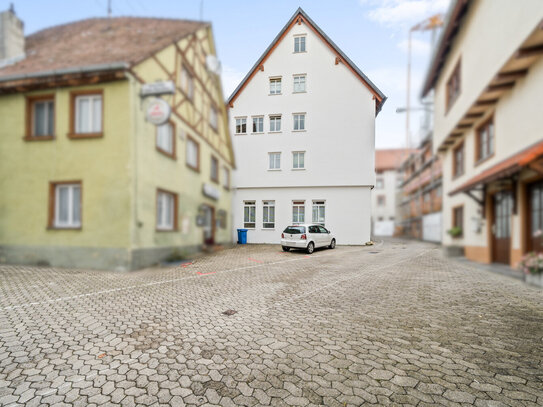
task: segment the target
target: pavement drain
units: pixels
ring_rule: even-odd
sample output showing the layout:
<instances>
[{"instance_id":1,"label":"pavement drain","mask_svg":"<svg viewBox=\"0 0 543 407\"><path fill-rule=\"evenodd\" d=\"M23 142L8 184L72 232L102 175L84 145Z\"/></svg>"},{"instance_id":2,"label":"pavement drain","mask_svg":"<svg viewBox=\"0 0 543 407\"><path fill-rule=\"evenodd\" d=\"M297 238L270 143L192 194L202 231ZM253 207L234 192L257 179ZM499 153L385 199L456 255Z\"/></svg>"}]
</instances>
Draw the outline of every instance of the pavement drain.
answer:
<instances>
[{"instance_id":1,"label":"pavement drain","mask_svg":"<svg viewBox=\"0 0 543 407\"><path fill-rule=\"evenodd\" d=\"M230 316L236 314L238 311L230 309L228 310L227 310L221 313L228 316Z\"/></svg>"}]
</instances>

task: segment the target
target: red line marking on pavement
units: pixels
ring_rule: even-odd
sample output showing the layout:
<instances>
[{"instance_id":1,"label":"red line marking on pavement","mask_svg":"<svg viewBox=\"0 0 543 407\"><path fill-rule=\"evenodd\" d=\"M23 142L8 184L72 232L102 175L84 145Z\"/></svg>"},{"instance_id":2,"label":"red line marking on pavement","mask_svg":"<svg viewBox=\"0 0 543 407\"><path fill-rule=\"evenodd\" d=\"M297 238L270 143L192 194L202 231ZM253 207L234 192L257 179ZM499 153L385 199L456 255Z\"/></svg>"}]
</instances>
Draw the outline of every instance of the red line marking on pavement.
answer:
<instances>
[{"instance_id":1,"label":"red line marking on pavement","mask_svg":"<svg viewBox=\"0 0 543 407\"><path fill-rule=\"evenodd\" d=\"M303 256L306 258L310 258L310 256L308 255Z\"/></svg>"},{"instance_id":2,"label":"red line marking on pavement","mask_svg":"<svg viewBox=\"0 0 543 407\"><path fill-rule=\"evenodd\" d=\"M199 275L203 275L201 276L206 275L214 274L217 272L202 273L198 271L197 274Z\"/></svg>"},{"instance_id":3,"label":"red line marking on pavement","mask_svg":"<svg viewBox=\"0 0 543 407\"><path fill-rule=\"evenodd\" d=\"M254 262L260 263L264 263L262 261L251 258L247 258L250 260Z\"/></svg>"}]
</instances>

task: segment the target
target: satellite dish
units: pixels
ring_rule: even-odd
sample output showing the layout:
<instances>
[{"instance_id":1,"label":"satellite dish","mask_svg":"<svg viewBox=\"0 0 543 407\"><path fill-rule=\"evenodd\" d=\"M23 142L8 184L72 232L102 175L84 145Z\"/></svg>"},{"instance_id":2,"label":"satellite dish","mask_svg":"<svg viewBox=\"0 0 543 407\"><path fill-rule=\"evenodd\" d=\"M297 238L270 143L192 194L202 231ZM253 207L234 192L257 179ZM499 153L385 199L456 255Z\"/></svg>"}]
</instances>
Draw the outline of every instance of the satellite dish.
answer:
<instances>
[{"instance_id":1,"label":"satellite dish","mask_svg":"<svg viewBox=\"0 0 543 407\"><path fill-rule=\"evenodd\" d=\"M206 58L206 66L208 70L209 71L219 75L221 70L221 64L220 62L215 55L207 55Z\"/></svg>"}]
</instances>

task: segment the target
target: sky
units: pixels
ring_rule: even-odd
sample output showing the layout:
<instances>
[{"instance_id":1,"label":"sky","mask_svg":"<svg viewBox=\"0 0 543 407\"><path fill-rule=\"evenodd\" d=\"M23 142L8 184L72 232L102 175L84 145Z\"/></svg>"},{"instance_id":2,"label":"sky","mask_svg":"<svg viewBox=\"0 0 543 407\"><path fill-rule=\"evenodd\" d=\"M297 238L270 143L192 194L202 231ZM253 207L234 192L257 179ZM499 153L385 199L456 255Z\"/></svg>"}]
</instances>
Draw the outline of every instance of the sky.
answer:
<instances>
[{"instance_id":1,"label":"sky","mask_svg":"<svg viewBox=\"0 0 543 407\"><path fill-rule=\"evenodd\" d=\"M402 148L406 147L405 113L396 114L396 108L406 106L407 38L409 28L434 14L446 12L450 0L152 0L112 0L112 16L146 16L200 20L202 10L203 19L212 22L218 56L222 65L222 81L226 99L298 8L302 7L306 12L342 50L381 90L388 98L376 121L376 148ZM24 21L26 35L51 26L91 17L107 16L107 0L0 0L0 10L6 10L12 2L17 15ZM419 94L429 61L431 50L430 32L414 32L412 43L411 106L419 106ZM411 146L416 146L421 113L412 112L410 131Z\"/></svg>"}]
</instances>

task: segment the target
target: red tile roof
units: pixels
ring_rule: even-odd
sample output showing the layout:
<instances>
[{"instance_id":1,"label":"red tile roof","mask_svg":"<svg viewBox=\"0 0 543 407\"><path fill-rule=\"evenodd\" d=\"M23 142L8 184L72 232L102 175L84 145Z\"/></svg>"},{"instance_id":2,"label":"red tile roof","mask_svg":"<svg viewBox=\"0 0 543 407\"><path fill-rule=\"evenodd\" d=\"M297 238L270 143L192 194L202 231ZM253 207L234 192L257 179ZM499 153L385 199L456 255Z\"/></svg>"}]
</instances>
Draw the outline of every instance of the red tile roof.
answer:
<instances>
[{"instance_id":1,"label":"red tile roof","mask_svg":"<svg viewBox=\"0 0 543 407\"><path fill-rule=\"evenodd\" d=\"M26 58L14 64L0 69L0 77L21 74L30 74L70 68L76 68L92 65L102 65L114 63L126 63L131 65L145 59L155 52L209 24L203 22L173 19L121 17L117 18L93 18L57 26L42 30L26 37L25 49Z\"/></svg>"},{"instance_id":2,"label":"red tile roof","mask_svg":"<svg viewBox=\"0 0 543 407\"><path fill-rule=\"evenodd\" d=\"M531 146L515 154L482 172L471 179L459 187L449 193L451 196L461 192L469 191L481 184L485 184L501 178L504 178L518 172L523 168L537 159L543 156L543 141Z\"/></svg>"},{"instance_id":3,"label":"red tile roof","mask_svg":"<svg viewBox=\"0 0 543 407\"><path fill-rule=\"evenodd\" d=\"M375 167L376 171L381 171L397 169L401 166L401 164L407 157L412 151L411 149L406 151L406 149L380 149L375 151Z\"/></svg>"}]
</instances>

